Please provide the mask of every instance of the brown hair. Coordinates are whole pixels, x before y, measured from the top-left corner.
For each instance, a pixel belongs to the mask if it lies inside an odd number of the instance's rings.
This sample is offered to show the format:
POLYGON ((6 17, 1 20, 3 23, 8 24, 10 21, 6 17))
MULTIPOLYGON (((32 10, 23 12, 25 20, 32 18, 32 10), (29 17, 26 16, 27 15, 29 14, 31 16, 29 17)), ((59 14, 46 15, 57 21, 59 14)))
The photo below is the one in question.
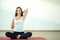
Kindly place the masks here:
POLYGON ((20 8, 21 10, 21 16, 23 16, 23 12, 21 7, 17 7, 16 9, 15 18, 18 14, 17 13, 17 9, 20 8))

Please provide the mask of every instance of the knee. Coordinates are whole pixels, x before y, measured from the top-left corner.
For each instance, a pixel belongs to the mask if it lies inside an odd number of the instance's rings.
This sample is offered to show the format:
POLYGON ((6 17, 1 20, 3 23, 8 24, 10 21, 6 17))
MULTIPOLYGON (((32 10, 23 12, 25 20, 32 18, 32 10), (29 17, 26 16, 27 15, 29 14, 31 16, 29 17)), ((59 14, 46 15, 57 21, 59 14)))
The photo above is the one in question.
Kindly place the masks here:
POLYGON ((26 32, 31 36, 32 36, 32 32, 26 32))
POLYGON ((10 32, 6 32, 5 35, 8 36, 10 32))

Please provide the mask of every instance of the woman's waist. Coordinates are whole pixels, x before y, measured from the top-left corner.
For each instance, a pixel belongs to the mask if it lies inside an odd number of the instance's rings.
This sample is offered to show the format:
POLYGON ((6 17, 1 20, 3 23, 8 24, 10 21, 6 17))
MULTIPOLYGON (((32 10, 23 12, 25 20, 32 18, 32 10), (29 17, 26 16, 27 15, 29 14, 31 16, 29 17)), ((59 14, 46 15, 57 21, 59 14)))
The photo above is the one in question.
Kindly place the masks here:
POLYGON ((17 32, 21 32, 25 30, 22 28, 14 28, 13 30, 17 32))
POLYGON ((19 32, 15 31, 13 32, 16 33, 24 33, 24 31, 19 32))
POLYGON ((14 31, 15 34, 20 35, 24 33, 24 31, 20 32, 14 31))

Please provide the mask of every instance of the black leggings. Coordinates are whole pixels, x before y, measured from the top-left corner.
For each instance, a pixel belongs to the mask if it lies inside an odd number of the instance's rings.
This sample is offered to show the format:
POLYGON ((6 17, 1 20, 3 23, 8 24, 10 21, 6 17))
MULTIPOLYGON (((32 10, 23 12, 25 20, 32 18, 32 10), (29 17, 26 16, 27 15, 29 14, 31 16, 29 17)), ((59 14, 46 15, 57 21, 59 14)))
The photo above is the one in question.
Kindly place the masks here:
POLYGON ((17 39, 18 34, 19 35, 21 35, 20 38, 21 39, 27 39, 27 38, 32 36, 32 33, 30 32, 25 32, 27 33, 21 32, 16 32, 10 33, 12 32, 6 32, 6 36, 11 38, 12 39, 17 39))

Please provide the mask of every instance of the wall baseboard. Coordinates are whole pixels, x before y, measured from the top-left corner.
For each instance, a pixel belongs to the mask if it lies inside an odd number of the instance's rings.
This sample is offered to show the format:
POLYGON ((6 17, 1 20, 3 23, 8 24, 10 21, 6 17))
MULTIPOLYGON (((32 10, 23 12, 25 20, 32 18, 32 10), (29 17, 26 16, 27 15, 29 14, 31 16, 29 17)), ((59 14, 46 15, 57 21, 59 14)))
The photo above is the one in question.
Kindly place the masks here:
POLYGON ((28 31, 33 32, 60 32, 60 30, 24 30, 28 32, 28 31))
MULTIPOLYGON (((60 30, 23 30, 26 32, 60 32, 60 30)), ((0 30, 0 32, 9 32, 7 31, 11 32, 14 30, 0 30)))

